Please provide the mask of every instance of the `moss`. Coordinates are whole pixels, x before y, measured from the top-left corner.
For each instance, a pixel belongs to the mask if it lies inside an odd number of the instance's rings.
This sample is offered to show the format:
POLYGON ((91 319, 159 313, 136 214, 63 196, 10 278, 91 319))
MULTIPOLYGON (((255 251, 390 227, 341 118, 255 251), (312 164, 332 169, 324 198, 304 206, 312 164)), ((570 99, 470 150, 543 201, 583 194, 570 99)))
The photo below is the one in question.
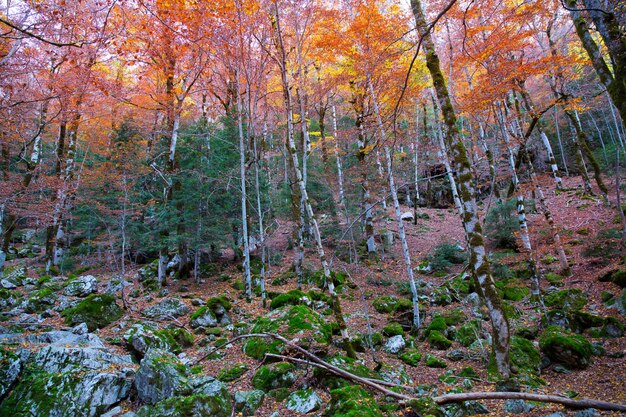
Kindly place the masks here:
POLYGON ((278 388, 276 389, 270 390, 267 394, 269 397, 274 399, 275 401, 280 402, 284 401, 290 394, 290 392, 288 388, 278 388))
MULTIPOLYGON (((381 377, 377 373, 371 370, 359 361, 342 355, 338 355, 328 358, 326 361, 330 364, 346 371, 354 375, 365 378, 379 379, 381 377)), ((317 381, 329 388, 332 389, 349 385, 348 381, 320 368, 316 368, 314 371, 314 375, 317 381)))
POLYGON ((528 295, 530 291, 527 287, 517 286, 508 286, 503 289, 503 297, 505 300, 516 301, 520 301, 528 295))
POLYGON ((426 366, 432 368, 446 368, 447 366, 446 362, 442 359, 430 354, 427 354, 426 357, 425 362, 426 360, 426 366))
POLYGON ((554 273, 547 273, 546 275, 545 273, 545 278, 548 283, 554 286, 562 286, 563 284, 563 278, 561 275, 554 273))
POLYGON ((589 328, 602 326, 606 320, 602 317, 598 316, 585 312, 581 311, 574 311, 568 316, 570 327, 577 332, 581 332, 589 328))
POLYGON ((549 326, 541 337, 539 343, 542 352, 552 360, 559 363, 562 363, 571 368, 583 369, 587 367, 590 363, 592 352, 592 348, 591 344, 587 339, 580 335, 571 334, 555 326, 549 326))
POLYGON ((174 415, 178 417, 194 417, 200 415, 208 415, 216 417, 227 417, 231 415, 231 408, 230 401, 223 396, 202 395, 180 396, 176 396, 168 398, 158 403, 154 406, 144 406, 137 413, 138 417, 168 417, 174 415))
POLYGON ((102 328, 117 320, 123 315, 123 311, 117 304, 114 297, 107 295, 91 294, 86 298, 74 307, 64 310, 61 314, 68 325, 73 325, 85 322, 90 332, 98 328, 102 328))
POLYGON ((202 306, 193 313, 190 316, 190 320, 194 320, 204 315, 209 310, 207 306, 205 305, 206 306, 202 306))
POLYGON ((322 416, 329 417, 384 417, 373 396, 359 386, 351 385, 344 387, 331 390, 331 399, 328 407, 322 416))
POLYGON ((213 312, 217 310, 219 306, 223 307, 226 311, 230 311, 232 309, 232 305, 230 301, 226 296, 222 295, 221 296, 215 297, 212 298, 207 301, 206 306, 207 308, 213 312))
POLYGON ((399 359, 406 364, 412 366, 416 367, 422 356, 422 354, 416 349, 409 349, 402 353, 399 357, 399 359))
POLYGON ((280 342, 276 340, 269 340, 262 338, 251 338, 244 344, 243 348, 243 352, 247 355, 255 359, 260 360, 268 353, 278 354, 279 350, 280 342))
POLYGON ((283 362, 262 366, 256 372, 252 380, 253 387, 267 392, 273 389, 280 388, 288 388, 295 382, 296 378, 295 372, 296 368, 293 364, 283 362))
POLYGON ((555 292, 548 295, 544 298, 545 306, 571 311, 578 310, 585 306, 587 302, 586 296, 582 292, 580 289, 568 289, 555 292))
POLYGON ((449 311, 446 311, 443 315, 443 317, 447 326, 455 326, 467 320, 467 317, 461 308, 456 308, 449 311))
POLYGON ((617 271, 612 271, 602 276, 599 280, 602 282, 612 282, 622 288, 626 287, 626 270, 615 270, 617 271))
POLYGON ((409 401, 405 407, 420 416, 438 417, 442 417, 447 416, 443 409, 436 404, 431 398, 426 396, 422 396, 421 398, 409 401))
POLYGON ((225 382, 231 382, 235 380, 240 378, 244 373, 248 371, 248 367, 244 364, 237 364, 230 368, 226 369, 222 369, 218 375, 218 380, 225 382))
POLYGON ((403 335, 404 333, 402 326, 398 323, 392 322, 387 325, 383 330, 383 334, 386 336, 390 337, 398 335, 403 335))
POLYGON ((481 328, 481 324, 479 320, 472 320, 457 329, 454 335, 453 339, 461 344, 462 346, 467 347, 477 340, 480 333, 481 328))
POLYGON ((460 377, 477 379, 479 376, 475 370, 471 367, 466 367, 461 370, 457 375, 460 377))
POLYGON ((448 327, 448 326, 444 317, 439 316, 434 318, 426 329, 425 331, 425 335, 428 336, 431 332, 436 330, 441 332, 445 331, 448 327))
POLYGON ((432 330, 429 334, 427 339, 431 347, 441 350, 446 350, 452 345, 452 341, 446 338, 441 332, 437 330, 432 330))
POLYGON ((378 312, 382 314, 387 313, 391 313, 407 311, 411 311, 413 306, 411 300, 403 298, 399 298, 394 296, 382 296, 374 299, 373 303, 374 309, 378 312))
POLYGON ((272 285, 276 286, 280 286, 286 284, 291 281, 294 282, 297 280, 297 276, 295 272, 291 269, 279 275, 272 281, 272 285))
POLYGON ((607 317, 604 322, 603 326, 600 333, 601 337, 616 338, 622 337, 624 334, 624 325, 617 319, 613 317, 607 317))
POLYGON ((539 352, 535 348, 532 342, 524 338, 513 336, 510 343, 510 356, 512 364, 519 370, 535 375, 539 375, 540 363, 541 360, 539 352))
POLYGON ((278 295, 277 297, 273 298, 270 304, 270 309, 272 310, 280 308, 287 305, 295 305, 306 304, 310 303, 310 299, 306 295, 306 294, 299 290, 293 290, 286 293, 278 295))
POLYGON ((240 279, 238 279, 231 284, 232 288, 238 291, 243 291, 244 289, 244 285, 242 280, 240 279))

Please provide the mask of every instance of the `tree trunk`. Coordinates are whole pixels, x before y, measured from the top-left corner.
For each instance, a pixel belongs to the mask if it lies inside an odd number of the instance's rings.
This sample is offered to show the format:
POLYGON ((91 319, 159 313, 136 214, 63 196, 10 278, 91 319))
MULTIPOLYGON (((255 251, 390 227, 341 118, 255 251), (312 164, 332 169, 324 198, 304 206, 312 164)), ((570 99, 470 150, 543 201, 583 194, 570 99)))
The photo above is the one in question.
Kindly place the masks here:
POLYGON ((240 169, 241 205, 242 234, 243 246, 243 274, 244 290, 248 302, 250 302, 252 297, 252 287, 250 267, 250 255, 248 233, 248 226, 246 180, 245 149, 243 125, 243 112, 239 82, 239 73, 237 70, 235 74, 236 79, 237 99, 237 120, 239 139, 240 169))
MULTIPOLYGON (((590 15, 599 31, 608 50, 614 69, 614 74, 609 68, 604 59, 601 51, 591 34, 588 23, 577 5, 577 0, 566 0, 578 36, 591 61, 594 68, 602 83, 606 88, 611 99, 622 119, 622 124, 626 123, 626 35, 620 27, 614 13, 610 11, 607 13, 591 10, 590 15)), ((603 9, 597 0, 585 0, 584 3, 592 9, 603 9)))
MULTIPOLYGON (((392 164, 392 157, 388 146, 385 143, 384 148, 387 172, 387 177, 398 226, 398 232, 402 247, 404 260, 412 294, 413 310, 413 326, 416 330, 420 328, 420 316, 418 300, 418 295, 413 272, 412 263, 409 251, 401 212, 394 180, 392 164)), ((376 115, 380 134, 380 140, 384 143, 386 136, 384 127, 378 106, 371 80, 368 80, 370 93, 373 105, 374 111, 376 115)))
POLYGON ((510 334, 508 321, 502 307, 502 301, 498 293, 491 275, 489 263, 486 254, 482 232, 482 227, 479 221, 472 172, 466 149, 462 141, 458 130, 456 117, 440 66, 440 62, 425 19, 420 0, 411 0, 411 7, 415 18, 417 30, 423 42, 424 51, 426 55, 426 65, 430 73, 441 108, 447 130, 446 139, 454 160, 459 181, 460 196, 463 206, 462 222, 467 235, 470 255, 469 267, 480 287, 481 293, 488 308, 492 324, 493 336, 493 351, 498 371, 504 379, 509 379, 511 375, 509 354, 510 334))
POLYGON ((319 227, 311 206, 301 170, 300 171, 297 151, 294 136, 294 123, 292 113, 292 102, 289 79, 288 78, 286 54, 283 43, 277 2, 274 2, 274 11, 272 25, 274 30, 275 40, 275 45, 278 51, 282 86, 285 110, 287 115, 287 140, 285 144, 289 156, 292 162, 292 166, 295 172, 296 181, 301 193, 305 208, 312 225, 313 233, 317 251, 323 270, 325 283, 331 298, 331 304, 334 315, 340 329, 343 345, 348 357, 356 358, 356 353, 350 341, 345 321, 342 312, 339 298, 335 290, 334 284, 322 242, 319 227))

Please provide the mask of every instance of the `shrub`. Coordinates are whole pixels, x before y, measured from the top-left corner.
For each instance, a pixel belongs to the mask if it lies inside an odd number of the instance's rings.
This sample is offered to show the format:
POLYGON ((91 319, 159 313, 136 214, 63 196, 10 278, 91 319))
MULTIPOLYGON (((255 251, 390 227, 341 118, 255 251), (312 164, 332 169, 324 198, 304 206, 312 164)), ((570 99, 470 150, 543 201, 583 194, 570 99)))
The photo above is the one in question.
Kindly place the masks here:
POLYGON ((516 209, 517 202, 515 198, 504 202, 499 202, 493 207, 489 211, 485 219, 485 225, 486 235, 490 242, 497 248, 510 249, 516 249, 516 243, 515 232, 519 230, 519 222, 517 218, 513 213, 516 209))
POLYGON ((429 255, 427 259, 431 267, 433 272, 443 271, 447 272, 452 265, 461 264, 465 262, 467 258, 467 254, 462 250, 460 249, 458 245, 449 243, 443 243, 436 246, 433 253, 429 255))

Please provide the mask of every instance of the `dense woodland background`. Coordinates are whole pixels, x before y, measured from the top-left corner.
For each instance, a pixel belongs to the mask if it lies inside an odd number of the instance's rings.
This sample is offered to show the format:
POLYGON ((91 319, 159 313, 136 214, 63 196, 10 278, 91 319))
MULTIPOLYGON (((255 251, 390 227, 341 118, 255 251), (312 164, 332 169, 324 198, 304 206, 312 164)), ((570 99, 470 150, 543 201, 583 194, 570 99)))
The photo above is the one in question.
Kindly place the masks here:
POLYGON ((626 232, 620 168, 626 160, 626 5, 616 0, 506 1, 412 1, 360 0, 326 1, 73 0, 6 0, 0 4, 0 279, 1 335, 10 342, 2 352, 0 415, 100 415, 109 410, 147 415, 229 415, 238 412, 248 415, 307 413, 290 405, 318 401, 324 415, 472 415, 493 390, 509 393, 505 404, 486 402, 492 413, 550 414, 559 398, 515 397, 512 392, 604 400, 615 404, 585 403, 578 407, 625 411, 624 322, 626 302, 623 242, 626 232), (83 342, 49 334, 86 322, 88 337, 102 338, 108 351, 132 353, 134 362, 120 358, 131 374, 115 375, 119 396, 95 394, 97 384, 67 385, 85 365, 59 366, 59 374, 41 374, 53 360, 38 344, 66 344, 59 363, 83 342), (186 382, 192 391, 164 388, 148 376, 162 361, 186 365, 167 378, 220 377, 220 396, 200 382, 186 382), (447 398, 448 393, 478 392, 477 397, 447 398), (62 398, 75 398, 79 392, 84 400, 69 407, 62 398), (29 344, 35 362, 15 347, 29 344), (316 361, 315 378, 301 361, 316 361), (335 381, 336 365, 348 374, 335 381))

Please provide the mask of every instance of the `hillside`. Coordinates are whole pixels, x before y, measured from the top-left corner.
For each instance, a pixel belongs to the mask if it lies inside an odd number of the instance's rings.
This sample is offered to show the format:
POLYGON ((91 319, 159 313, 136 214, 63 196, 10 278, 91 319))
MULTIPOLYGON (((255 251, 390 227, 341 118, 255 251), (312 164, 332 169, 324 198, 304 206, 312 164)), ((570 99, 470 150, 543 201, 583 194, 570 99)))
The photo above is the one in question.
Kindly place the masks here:
MULTIPOLYGON (((311 281, 297 291, 294 275, 289 270, 291 252, 283 235, 290 231, 286 224, 268 244, 283 255, 281 264, 272 266, 267 281, 268 305, 264 308, 258 296, 249 303, 241 295, 241 272, 227 260, 209 275, 202 275, 200 281, 174 279, 163 289, 144 288, 154 272, 149 265, 129 274, 128 310, 106 307, 107 302, 121 306, 119 280, 102 270, 91 270, 65 276, 43 276, 41 258, 32 252, 35 240, 16 246, 15 250, 29 256, 9 260, 2 290, 3 389, 0 415, 26 415, 28 409, 45 416, 50 409, 64 410, 57 415, 83 415, 82 406, 91 415, 154 415, 148 405, 169 397, 169 404, 157 403, 157 415, 184 415, 179 411, 164 412, 164 407, 215 407, 208 415, 230 415, 232 399, 235 415, 279 416, 303 415, 292 410, 297 405, 314 408, 312 415, 350 415, 350 408, 363 415, 419 415, 388 397, 354 388, 333 391, 349 383, 306 364, 302 353, 274 342, 243 338, 223 347, 226 341, 248 333, 279 333, 330 363, 353 373, 403 387, 401 391, 413 396, 435 396, 452 392, 494 391, 495 375, 489 372, 489 320, 460 263, 447 271, 417 274, 423 328, 410 332, 410 296, 398 241, 386 248, 384 258, 355 265, 333 258, 332 263, 350 336, 357 342, 358 361, 347 359, 332 330, 327 294, 320 288, 314 251, 308 247, 305 261, 311 281), (265 351, 287 356, 283 362, 262 357, 265 351), (212 400, 198 398, 200 389, 210 393, 212 400), (70 307, 87 300, 85 311, 70 307), (371 333, 373 349, 366 343, 371 333)), ((621 404, 626 402, 624 281, 601 282, 614 271, 624 269, 620 240, 614 236, 613 211, 598 200, 577 196, 577 178, 565 179, 570 191, 549 194, 573 268, 571 276, 561 277, 546 237, 546 228, 541 214, 529 214, 533 241, 538 244, 543 298, 546 310, 530 300, 523 258, 513 251, 492 251, 494 273, 507 305, 514 335, 512 357, 521 391, 600 400, 621 404), (578 346, 575 350, 547 342, 552 331, 578 346)), ((422 209, 416 225, 405 221, 409 243, 417 266, 442 243, 464 244, 459 220, 451 209, 422 209)), ((569 415, 620 415, 605 411, 578 413, 555 404, 534 402, 485 400, 465 403, 464 413, 455 404, 445 407, 449 415, 471 415, 470 410, 496 416, 509 415, 519 409, 526 416, 569 415)), ((393 230, 395 222, 383 218, 376 227, 393 230)))

